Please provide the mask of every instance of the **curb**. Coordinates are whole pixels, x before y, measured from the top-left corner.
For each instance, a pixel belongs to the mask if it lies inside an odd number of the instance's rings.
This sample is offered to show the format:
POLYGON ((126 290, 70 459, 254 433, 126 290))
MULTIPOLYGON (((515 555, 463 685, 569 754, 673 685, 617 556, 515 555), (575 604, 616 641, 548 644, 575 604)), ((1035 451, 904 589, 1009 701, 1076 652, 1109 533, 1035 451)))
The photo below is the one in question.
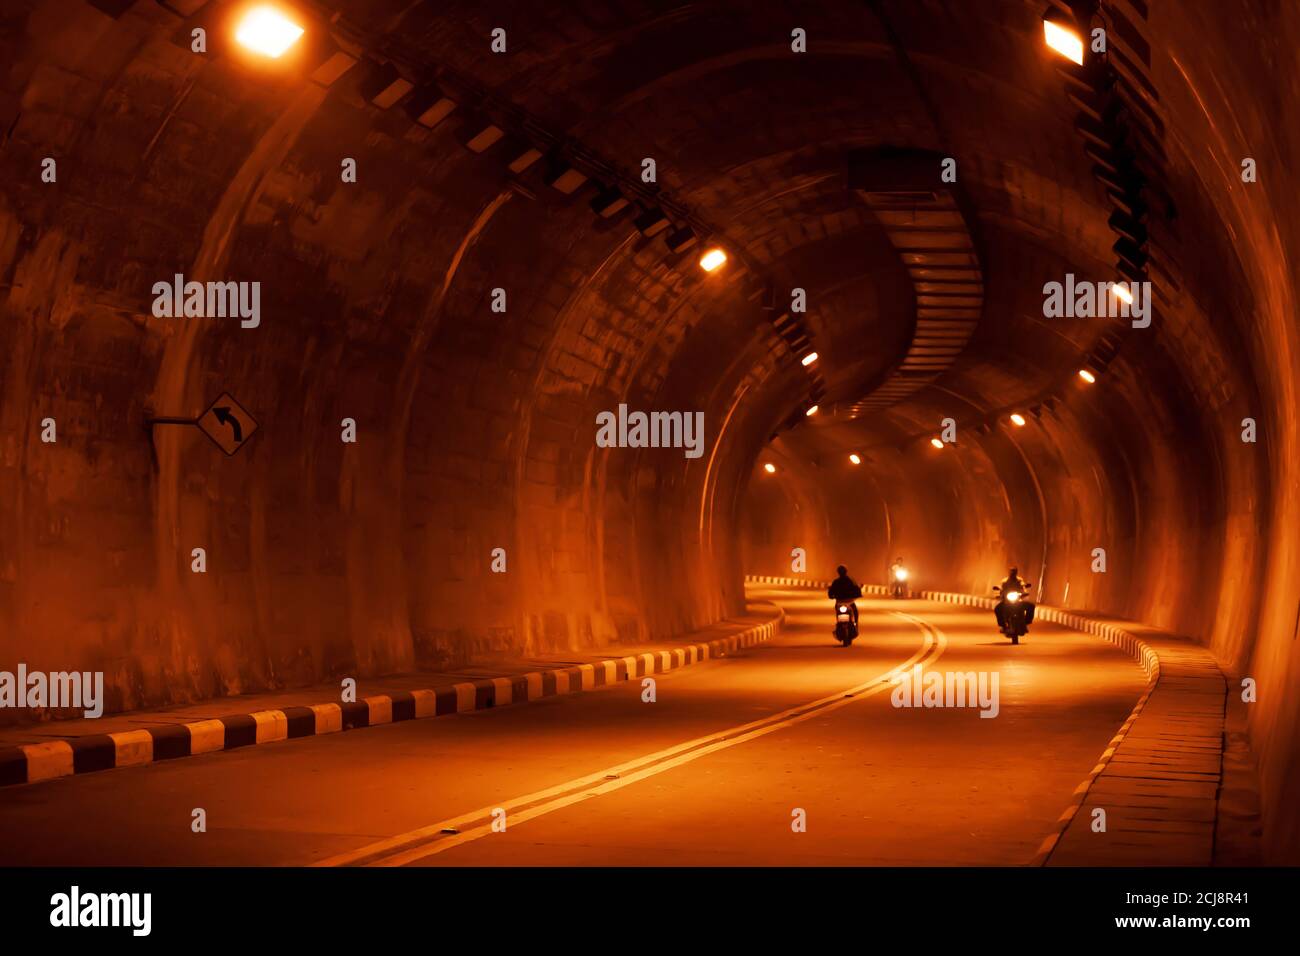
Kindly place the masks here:
POLYGON ((421 689, 365 698, 353 703, 332 703, 274 709, 146 729, 0 748, 0 786, 16 785, 239 748, 399 722, 488 709, 589 690, 722 657, 727 653, 768 641, 781 630, 786 615, 779 607, 770 620, 716 640, 573 666, 506 677, 477 680, 436 689, 421 689))
MULTIPOLYGON (((1112 624, 1083 617, 1054 607, 1036 605, 1035 617, 1100 637, 1128 652, 1139 663, 1147 677, 1148 686, 1121 727, 1110 741, 1092 770, 1073 792, 1071 803, 1057 820, 1054 831, 1044 838, 1028 866, 1045 866, 1064 834, 1083 806, 1096 779, 1104 770, 1142 712, 1160 680, 1160 658, 1154 647, 1138 635, 1112 624)), ((922 590, 916 595, 921 599, 993 610, 997 602, 992 598, 960 593, 922 590)), ((809 587, 828 587, 829 583, 790 578, 747 576, 745 581, 809 587)), ((885 593, 885 586, 871 586, 871 593, 885 593)))

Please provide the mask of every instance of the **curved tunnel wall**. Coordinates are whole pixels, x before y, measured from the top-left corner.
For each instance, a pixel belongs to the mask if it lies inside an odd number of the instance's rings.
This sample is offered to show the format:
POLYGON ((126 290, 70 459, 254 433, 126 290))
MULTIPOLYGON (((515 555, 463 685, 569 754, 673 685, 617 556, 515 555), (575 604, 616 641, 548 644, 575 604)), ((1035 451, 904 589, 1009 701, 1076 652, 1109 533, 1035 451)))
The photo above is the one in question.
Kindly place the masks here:
POLYGON ((3 38, 15 60, 0 209, 0 273, 5 277, 0 478, 0 663, 42 669, 105 670, 111 710, 434 664, 453 667, 480 653, 533 652, 678 634, 744 608, 733 520, 742 473, 795 392, 769 331, 734 282, 679 268, 651 243, 610 228, 581 203, 509 190, 501 173, 442 130, 413 142, 410 122, 378 112, 345 86, 326 93, 293 77, 250 80, 232 61, 205 62, 169 42, 149 8, 117 22, 81 3, 31 4, 3 38), (245 329, 235 320, 154 318, 149 290, 179 272, 188 280, 262 280, 261 325, 245 329), (699 458, 678 449, 596 448, 596 415, 622 403, 634 410, 703 411, 705 438, 699 458), (255 414, 262 432, 230 459, 193 429, 145 425, 150 416, 196 416, 224 390, 255 414), (41 160, 57 157, 57 183, 40 182, 41 160), (340 181, 342 158, 357 160, 357 183, 340 181), (206 549, 207 573, 190 570, 195 547, 206 549), (40 440, 44 418, 56 420, 57 443, 40 440), (356 421, 356 443, 342 442, 344 418, 356 421), (506 550, 506 573, 492 571, 494 548, 506 550), (492 310, 495 288, 506 290, 505 312, 492 310))
MULTIPOLYGON (((77 0, 26 0, 0 28, 7 73, 0 97, 0 539, 0 667, 106 670, 112 709, 465 660, 476 654, 574 647, 672 633, 741 610, 741 569, 787 575, 791 546, 808 548, 810 575, 827 576, 840 561, 871 582, 901 552, 923 586, 982 592, 1015 560, 1051 601, 1147 621, 1208 643, 1228 673, 1259 681, 1249 720, 1264 792, 1268 841, 1280 858, 1300 859, 1300 727, 1295 629, 1300 591, 1297 273, 1300 205, 1285 170, 1300 150, 1295 124, 1300 15, 1252 3, 1151 4, 1152 82, 1160 92, 1177 220, 1152 237, 1169 264, 1171 298, 1151 330, 1133 332, 1094 390, 1077 385, 1070 366, 1015 367, 1016 337, 1033 338, 1023 276, 1045 261, 1012 243, 1047 236, 1064 262, 1109 260, 1099 198, 1076 196, 1054 154, 1073 132, 1048 124, 1010 160, 960 153, 964 143, 996 141, 991 126, 955 140, 964 175, 1052 214, 1016 233, 1017 208, 985 189, 982 231, 1010 255, 984 257, 989 300, 1007 303, 969 347, 985 373, 960 374, 897 412, 915 435, 900 446, 863 428, 860 469, 846 463, 850 446, 808 423, 764 448, 805 387, 737 284, 702 277, 574 203, 510 188, 501 168, 467 152, 450 129, 416 130, 405 116, 368 106, 351 80, 325 92, 292 76, 250 75, 232 60, 202 61, 168 40, 175 23, 148 2, 115 20, 77 0), (180 271, 188 279, 262 279, 262 326, 153 318, 148 289, 180 271), (708 441, 698 460, 672 450, 595 449, 594 416, 623 402, 640 409, 705 411, 708 441), (232 459, 191 431, 144 424, 150 416, 194 416, 226 390, 257 415, 262 432, 232 459), (1069 383, 1059 406, 1021 430, 967 428, 972 408, 998 416, 1052 374, 1069 383), (963 420, 957 444, 938 453, 925 440, 944 414, 963 420), (190 573, 191 548, 207 548, 209 573, 190 573), (1258 420, 1259 443, 1240 442, 1242 418, 1258 420), (1240 161, 1257 159, 1260 182, 1241 183, 1240 161), (340 182, 341 158, 357 159, 358 182, 340 182), (58 184, 39 179, 46 157, 58 158, 58 184), (340 442, 342 419, 356 419, 358 443, 340 442), (58 443, 40 441, 43 418, 57 420, 58 443), (1092 572, 1092 548, 1106 548, 1107 573, 1092 572), (507 550, 508 573, 490 571, 496 547, 507 550), (507 312, 492 312, 492 289, 506 289, 507 312), (755 469, 770 453, 778 475, 755 469)), ((661 129, 731 174, 701 184, 670 168, 665 181, 760 224, 753 241, 778 259, 797 241, 784 225, 814 193, 775 196, 788 178, 811 184, 800 150, 829 128, 851 145, 877 145, 857 101, 898 69, 884 42, 847 39, 833 53, 872 79, 806 111, 794 96, 761 129, 765 163, 744 163, 752 143, 709 133, 732 122, 726 98, 685 119, 669 96, 720 70, 727 98, 747 95, 749 61, 785 71, 784 48, 751 23, 730 54, 672 43, 658 82, 644 82, 639 58, 602 39, 554 110, 590 136, 634 136, 642 99, 661 129), (599 95, 617 100, 614 120, 591 108, 599 95)), ((927 79, 1031 105, 1036 94, 1006 78, 944 66, 948 36, 919 20, 903 33, 927 79)), ((883 246, 838 200, 838 180, 824 176, 805 236, 805 260, 832 261, 835 234, 883 246)), ((991 59, 1020 45, 1042 11, 1007 0, 990 13, 921 3, 922 17, 996 22, 991 59)), ((812 321, 835 342, 897 345, 892 323, 826 314, 812 321)), ((891 141, 937 149, 912 95, 888 102, 891 141)), ((538 107, 548 96, 544 55, 509 61, 508 91, 538 107)), ((882 314, 898 308, 902 272, 841 286, 882 314)), ((861 14, 829 10, 821 35, 854 37, 861 14)), ((802 74, 792 89, 820 91, 839 68, 802 74)), ((469 17, 441 51, 454 59, 479 22, 469 17)), ((667 16, 646 33, 662 47, 679 23, 667 16)), ((724 27, 735 18, 721 8, 701 14, 724 27)), ((901 22, 910 6, 882 4, 901 22)))

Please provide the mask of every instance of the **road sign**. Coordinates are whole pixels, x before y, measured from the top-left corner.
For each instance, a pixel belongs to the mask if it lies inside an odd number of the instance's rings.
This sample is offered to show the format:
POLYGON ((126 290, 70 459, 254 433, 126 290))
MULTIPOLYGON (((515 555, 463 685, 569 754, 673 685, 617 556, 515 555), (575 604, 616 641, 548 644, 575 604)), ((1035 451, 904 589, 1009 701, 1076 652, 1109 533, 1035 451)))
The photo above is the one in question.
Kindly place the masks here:
POLYGON ((258 428, 258 424, 249 413, 228 393, 222 393, 203 414, 196 423, 203 432, 229 456, 234 454, 244 446, 258 428))

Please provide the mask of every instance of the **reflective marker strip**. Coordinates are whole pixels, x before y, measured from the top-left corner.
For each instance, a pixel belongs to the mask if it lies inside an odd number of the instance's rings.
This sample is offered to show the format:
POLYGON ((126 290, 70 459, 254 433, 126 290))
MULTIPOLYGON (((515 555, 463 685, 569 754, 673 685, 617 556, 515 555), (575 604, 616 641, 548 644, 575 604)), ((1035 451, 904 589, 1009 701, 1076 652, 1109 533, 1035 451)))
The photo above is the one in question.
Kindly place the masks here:
POLYGON ((525 675, 527 686, 527 698, 529 701, 541 698, 544 694, 543 678, 540 673, 533 672, 525 675))
POLYGON ((342 710, 338 704, 323 704, 321 705, 313 705, 309 708, 315 713, 315 734, 342 732, 342 710))
POLYGON ((506 706, 512 703, 512 680, 509 678, 493 678, 491 682, 494 688, 494 706, 506 706))
POLYGON ((115 749, 115 767, 140 765, 153 762, 153 737, 144 730, 108 734, 113 741, 115 749))
POLYGON ((256 712, 249 715, 256 722, 256 743, 260 744, 288 739, 288 723, 287 718, 283 711, 275 710, 256 712))
POLYGON ((223 750, 225 741, 225 725, 219 720, 213 719, 193 723, 185 724, 191 735, 190 752, 193 755, 223 750))
POLYGON ((55 741, 31 745, 24 745, 20 747, 27 757, 27 781, 32 782, 74 774, 73 753, 69 744, 63 741, 55 741))
MULTIPOLYGON (((175 757, 215 752, 250 744, 260 744, 299 737, 391 723, 400 704, 400 718, 437 716, 439 694, 443 695, 443 713, 450 713, 451 694, 455 694, 455 713, 478 710, 480 688, 486 690, 487 681, 401 693, 396 704, 391 696, 381 695, 345 706, 335 703, 240 714, 153 729, 100 735, 78 740, 76 749, 67 740, 0 748, 0 785, 37 781, 89 771, 145 764, 175 757), (309 728, 306 719, 308 712, 315 718, 309 728), (108 745, 113 746, 110 764, 108 745)), ((592 664, 491 680, 496 705, 546 697, 547 679, 553 680, 556 695, 596 688, 596 667, 602 667, 603 685, 617 682, 619 661, 624 665, 626 679, 642 675, 655 673, 657 656, 660 672, 720 656, 727 647, 748 646, 777 633, 784 619, 783 614, 765 624, 752 626, 731 637, 671 650, 603 660, 592 664)), ((1111 629, 1118 637, 1126 632, 1111 629)))
POLYGON ((476 705, 476 689, 474 685, 470 683, 457 683, 453 688, 457 695, 457 713, 473 711, 476 705))
POLYGON ((424 689, 411 692, 415 702, 415 718, 432 717, 436 715, 436 692, 429 689, 424 689))

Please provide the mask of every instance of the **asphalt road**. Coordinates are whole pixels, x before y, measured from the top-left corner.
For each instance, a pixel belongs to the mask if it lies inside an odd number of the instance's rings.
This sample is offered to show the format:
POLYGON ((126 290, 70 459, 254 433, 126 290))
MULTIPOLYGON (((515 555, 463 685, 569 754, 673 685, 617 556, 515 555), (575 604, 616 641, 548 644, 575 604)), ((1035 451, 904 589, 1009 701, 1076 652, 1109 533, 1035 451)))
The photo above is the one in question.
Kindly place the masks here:
POLYGON ((863 600, 861 638, 848 650, 832 642, 829 601, 808 592, 766 587, 751 594, 787 607, 787 630, 771 644, 656 677, 654 702, 645 701, 641 681, 525 705, 291 741, 0 790, 0 864, 88 865, 769 865, 1020 864, 1027 863, 1144 689, 1143 673, 1128 656, 1099 639, 1040 622, 1020 647, 998 636, 988 611, 920 601, 863 600), (897 707, 893 676, 920 662, 923 674, 957 672, 998 676, 997 716, 980 717, 981 706, 897 707), (196 807, 206 811, 206 833, 191 830, 196 807))

